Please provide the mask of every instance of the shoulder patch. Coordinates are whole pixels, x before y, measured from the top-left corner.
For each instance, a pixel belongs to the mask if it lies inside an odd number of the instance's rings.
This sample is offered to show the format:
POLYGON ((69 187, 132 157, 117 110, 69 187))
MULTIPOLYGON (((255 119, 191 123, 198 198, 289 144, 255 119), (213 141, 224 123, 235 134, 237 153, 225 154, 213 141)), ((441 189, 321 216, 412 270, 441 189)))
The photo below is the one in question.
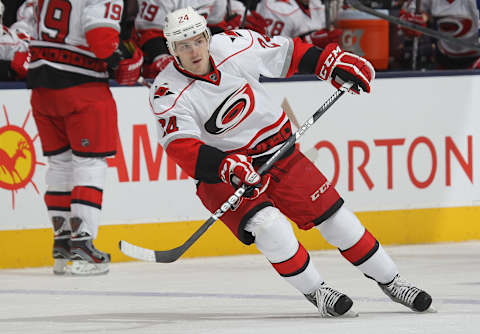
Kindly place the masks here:
POLYGON ((157 87, 153 98, 155 99, 159 98, 163 96, 169 95, 173 95, 174 93, 170 91, 169 86, 168 88, 168 83, 162 83, 157 87))
POLYGON ((220 34, 226 36, 233 42, 239 38, 243 38, 244 36, 240 31, 236 30, 227 30, 220 34))

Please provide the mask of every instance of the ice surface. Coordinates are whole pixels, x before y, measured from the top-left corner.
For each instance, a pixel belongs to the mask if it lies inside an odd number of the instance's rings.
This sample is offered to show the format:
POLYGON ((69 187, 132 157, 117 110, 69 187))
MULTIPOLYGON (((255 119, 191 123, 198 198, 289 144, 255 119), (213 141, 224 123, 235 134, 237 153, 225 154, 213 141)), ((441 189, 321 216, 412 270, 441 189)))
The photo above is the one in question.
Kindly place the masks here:
POLYGON ((166 333, 188 333, 231 334, 235 333, 276 334, 301 334, 306 333, 351 334, 470 333, 480 333, 480 242, 456 243, 386 247, 398 266, 403 277, 429 292, 439 313, 417 314, 398 304, 391 302, 371 280, 367 279, 335 251, 311 252, 312 259, 327 282, 350 296, 354 301, 354 309, 360 313, 359 318, 341 319, 323 319, 318 317, 315 308, 299 293, 279 276, 262 255, 189 259, 182 259, 170 264, 130 262, 113 264, 109 275, 93 277, 54 276, 49 268, 41 268, 14 270, 0 270, 0 333, 166 333))

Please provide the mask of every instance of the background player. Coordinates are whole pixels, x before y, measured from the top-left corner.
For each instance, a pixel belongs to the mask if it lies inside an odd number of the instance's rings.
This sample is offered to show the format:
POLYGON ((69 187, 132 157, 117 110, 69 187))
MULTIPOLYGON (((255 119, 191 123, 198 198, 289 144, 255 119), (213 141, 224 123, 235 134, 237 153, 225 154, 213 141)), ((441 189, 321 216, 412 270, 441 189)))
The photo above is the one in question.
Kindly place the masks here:
POLYGON ((28 37, 19 27, 10 29, 6 26, 2 24, 4 9, 4 4, 0 1, 0 81, 21 80, 25 79, 27 74, 29 57, 28 52, 28 37))
MULTIPOLYGON (((478 33, 479 29, 479 14, 476 1, 472 0, 458 0, 454 1, 440 0, 421 0, 420 13, 415 13, 416 5, 416 1, 409 0, 405 3, 402 11, 400 17, 413 23, 425 26, 429 23, 441 32, 456 38, 478 45, 479 39, 478 33)), ((436 42, 437 47, 435 51, 435 60, 437 67, 442 68, 458 69, 465 68, 480 68, 480 51, 464 46, 444 40, 438 39, 436 42)), ((402 29, 408 35, 418 37, 419 33, 409 29, 402 29)))
POLYGON ((263 0, 257 5, 257 10, 268 22, 267 33, 271 36, 279 35, 293 38, 300 37, 307 42, 323 48, 328 44, 334 42, 339 43, 343 30, 326 26, 325 11, 325 7, 320 0, 287 0, 283 1, 275 0, 263 0))
POLYGON ((46 176, 47 190, 45 196, 45 201, 54 231, 53 257, 55 258, 54 273, 65 274, 67 261, 72 259, 72 273, 80 275, 103 274, 109 271, 110 255, 96 249, 92 242, 97 236, 103 197, 103 191, 107 167, 105 157, 115 154, 118 135, 116 105, 108 85, 109 69, 113 70, 115 78, 120 84, 134 84, 139 76, 143 58, 139 49, 131 50, 118 40, 123 9, 123 0, 77 0, 72 2, 64 1, 37 1, 38 20, 36 28, 39 33, 30 45, 31 61, 27 78, 27 87, 32 88, 31 105, 41 141, 44 155, 48 157, 48 168, 46 176))

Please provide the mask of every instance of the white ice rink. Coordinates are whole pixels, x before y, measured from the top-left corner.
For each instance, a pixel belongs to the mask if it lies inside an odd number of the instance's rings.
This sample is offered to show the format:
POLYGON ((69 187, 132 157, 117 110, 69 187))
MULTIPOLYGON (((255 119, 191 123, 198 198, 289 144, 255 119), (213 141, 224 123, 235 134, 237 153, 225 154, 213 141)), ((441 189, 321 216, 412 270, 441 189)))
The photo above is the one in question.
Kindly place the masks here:
POLYGON ((401 305, 391 302, 372 281, 365 278, 335 251, 311 252, 313 260, 328 283, 349 295, 354 301, 354 309, 360 313, 358 318, 342 319, 319 319, 314 307, 279 276, 261 255, 194 259, 181 259, 171 264, 141 263, 137 262, 114 264, 107 276, 90 277, 54 276, 49 268, 14 270, 0 270, 0 333, 74 333, 200 333, 219 334, 242 333, 301 334, 306 333, 345 334, 380 333, 384 334, 437 333, 480 333, 480 242, 386 247, 398 265, 403 276, 429 292, 439 313, 416 314, 401 305))

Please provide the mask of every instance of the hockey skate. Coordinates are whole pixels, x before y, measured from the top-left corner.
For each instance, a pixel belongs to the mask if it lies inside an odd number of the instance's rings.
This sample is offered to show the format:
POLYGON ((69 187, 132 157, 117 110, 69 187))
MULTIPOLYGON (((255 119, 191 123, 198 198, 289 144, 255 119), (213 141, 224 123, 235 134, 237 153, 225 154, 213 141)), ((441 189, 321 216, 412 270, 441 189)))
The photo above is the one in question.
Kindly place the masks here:
POLYGON ((85 232, 78 233, 80 225, 82 222, 80 218, 75 217, 70 220, 72 226, 71 255, 72 266, 71 271, 73 275, 83 275, 83 276, 107 274, 109 272, 110 254, 102 252, 95 248, 92 236, 85 232))
POLYGON ((52 254, 54 260, 53 273, 57 275, 64 275, 68 270, 67 263, 70 259, 71 253, 70 254, 71 243, 70 245, 71 232, 64 229, 66 221, 64 217, 53 217, 52 221, 54 229, 54 242, 52 254))
POLYGON ((383 292, 391 299, 395 302, 402 304, 406 306, 412 310, 416 312, 426 312, 424 311, 437 312, 431 306, 432 300, 431 296, 424 291, 414 286, 407 281, 400 278, 398 273, 393 280, 389 283, 385 284, 378 283, 383 292))
POLYGON ((91 236, 87 235, 81 235, 72 239, 71 254, 72 266, 71 270, 73 275, 99 275, 109 273, 110 254, 99 251, 93 244, 91 236))
POLYGON ((318 310, 322 317, 337 317, 341 316, 346 317, 355 317, 359 315, 351 309, 353 302, 349 297, 342 293, 328 286, 327 284, 323 283, 316 291, 310 294, 305 294, 305 296, 318 310))

